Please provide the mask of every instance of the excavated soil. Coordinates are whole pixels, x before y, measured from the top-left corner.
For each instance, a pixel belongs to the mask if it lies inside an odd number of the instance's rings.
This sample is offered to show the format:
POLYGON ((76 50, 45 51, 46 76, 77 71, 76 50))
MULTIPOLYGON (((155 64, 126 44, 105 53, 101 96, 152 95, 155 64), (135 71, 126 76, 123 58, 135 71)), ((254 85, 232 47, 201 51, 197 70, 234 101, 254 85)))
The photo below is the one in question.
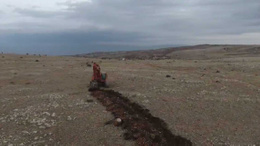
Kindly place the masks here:
POLYGON ((121 123, 117 123, 116 120, 112 120, 106 123, 106 124, 114 122, 114 126, 121 126, 125 130, 124 137, 125 140, 135 140, 137 145, 144 146, 168 145, 169 146, 177 145, 188 146, 192 145, 191 141, 179 136, 173 135, 170 130, 169 131, 165 122, 159 118, 152 116, 147 109, 146 109, 134 102, 132 102, 127 98, 123 96, 119 93, 112 90, 96 90, 92 92, 92 96, 93 96, 106 107, 106 110, 112 113, 115 119, 119 118, 123 121, 121 123))

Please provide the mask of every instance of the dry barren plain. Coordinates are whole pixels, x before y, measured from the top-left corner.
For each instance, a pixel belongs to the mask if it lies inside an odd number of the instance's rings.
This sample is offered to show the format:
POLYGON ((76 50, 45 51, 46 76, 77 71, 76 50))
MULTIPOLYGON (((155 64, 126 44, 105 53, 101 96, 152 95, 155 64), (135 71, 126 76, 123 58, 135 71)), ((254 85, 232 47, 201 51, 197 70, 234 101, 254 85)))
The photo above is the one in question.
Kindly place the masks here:
POLYGON ((92 68, 85 64, 94 61, 100 64, 102 72, 107 72, 109 89, 119 92, 130 100, 148 109, 152 115, 161 119, 167 124, 169 130, 175 135, 179 135, 191 141, 193 145, 260 145, 260 57, 235 57, 198 60, 192 59, 188 60, 178 59, 156 60, 109 60, 69 57, 62 57, 2 54, 0 58, 0 145, 14 146, 19 145, 86 145, 90 146, 101 145, 109 146, 122 145, 136 145, 135 141, 123 139, 124 129, 110 125, 104 124, 113 118, 112 114, 105 109, 95 98, 91 96, 88 87, 92 74, 92 68))

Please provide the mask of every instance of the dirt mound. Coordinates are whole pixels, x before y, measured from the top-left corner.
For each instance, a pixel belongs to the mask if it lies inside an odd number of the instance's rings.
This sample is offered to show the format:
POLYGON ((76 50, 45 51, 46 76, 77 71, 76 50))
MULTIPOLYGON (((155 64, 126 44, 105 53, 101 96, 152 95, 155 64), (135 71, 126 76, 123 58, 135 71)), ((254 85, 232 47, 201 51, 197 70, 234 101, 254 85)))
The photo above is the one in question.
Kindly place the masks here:
POLYGON ((142 146, 159 145, 169 145, 167 146, 180 145, 189 146, 193 144, 188 140, 182 137, 173 135, 167 127, 166 123, 162 120, 158 118, 151 115, 148 110, 142 107, 136 103, 130 101, 128 98, 124 97, 119 93, 112 90, 97 90, 92 92, 92 96, 98 99, 102 104, 102 105, 106 107, 107 111, 109 111, 114 115, 115 119, 119 118, 122 120, 122 124, 116 126, 120 126, 127 131, 124 134, 124 138, 127 140, 135 140, 137 144, 142 146))

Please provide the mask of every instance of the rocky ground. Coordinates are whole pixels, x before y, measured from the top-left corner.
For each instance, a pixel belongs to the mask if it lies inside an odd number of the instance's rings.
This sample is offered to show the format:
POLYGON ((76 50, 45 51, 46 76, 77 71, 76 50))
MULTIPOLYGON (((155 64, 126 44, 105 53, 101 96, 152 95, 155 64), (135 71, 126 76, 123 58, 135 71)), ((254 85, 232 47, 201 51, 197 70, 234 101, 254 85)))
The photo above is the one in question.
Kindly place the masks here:
MULTIPOLYGON (((195 145, 260 145, 260 105, 260 57, 236 57, 231 58, 196 60, 128 60, 124 61, 112 60, 93 60, 100 64, 102 72, 108 72, 108 83, 111 89, 121 93, 126 97, 148 109, 153 116, 158 117, 166 122, 171 132, 175 135, 179 135, 188 139, 195 145)), ((135 141, 126 141, 123 137, 124 132, 121 128, 104 124, 114 118, 88 91, 88 86, 92 73, 92 68, 87 66, 87 62, 91 63, 92 59, 68 57, 57 57, 14 55, 2 54, 0 60, 0 145, 116 145, 135 145, 135 141)))

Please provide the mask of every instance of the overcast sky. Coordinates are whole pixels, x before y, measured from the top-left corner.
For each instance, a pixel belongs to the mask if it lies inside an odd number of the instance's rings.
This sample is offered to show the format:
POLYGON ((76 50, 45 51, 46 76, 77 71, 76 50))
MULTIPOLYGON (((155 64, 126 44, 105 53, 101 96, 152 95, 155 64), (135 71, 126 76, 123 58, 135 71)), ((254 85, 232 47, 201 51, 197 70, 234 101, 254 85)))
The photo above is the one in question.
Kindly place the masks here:
POLYGON ((125 50, 145 49, 168 46, 204 44, 260 44, 260 0, 2 0, 0 7, 0 51, 18 53, 41 53, 58 55, 84 53, 96 51, 125 50))

